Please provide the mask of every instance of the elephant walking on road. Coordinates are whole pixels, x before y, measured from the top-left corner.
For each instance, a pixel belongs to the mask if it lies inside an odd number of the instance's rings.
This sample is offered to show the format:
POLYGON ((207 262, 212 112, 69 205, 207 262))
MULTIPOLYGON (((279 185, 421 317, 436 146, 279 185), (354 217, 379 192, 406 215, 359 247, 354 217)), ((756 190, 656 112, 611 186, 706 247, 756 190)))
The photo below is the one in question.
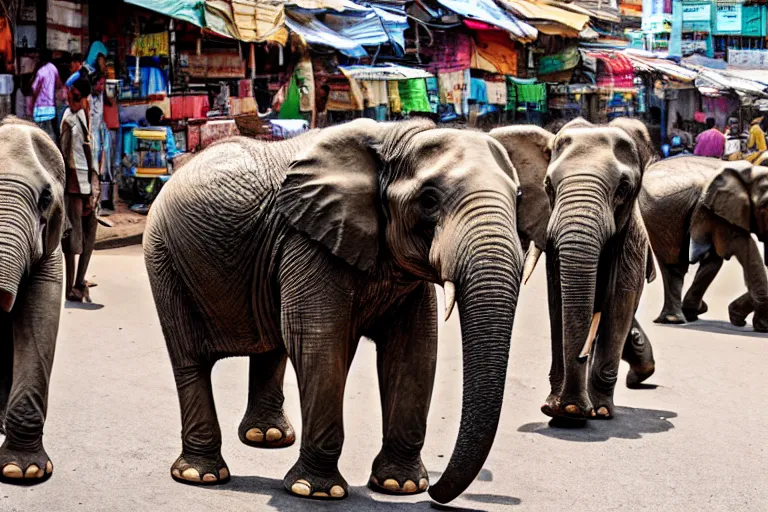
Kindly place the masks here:
POLYGON ((229 480, 229 470, 221 454, 221 437, 209 377, 214 362, 228 356, 250 356, 250 394, 239 437, 248 444, 267 448, 292 444, 295 434, 283 412, 282 380, 288 357, 298 376, 303 423, 300 457, 283 481, 287 491, 299 496, 330 499, 346 498, 349 489, 337 466, 344 438, 342 406, 346 376, 361 335, 376 341, 383 417, 383 447, 373 463, 370 487, 403 495, 425 491, 429 478, 420 456, 435 373, 437 330, 433 282, 444 285, 448 315, 457 301, 460 309, 464 360, 463 416, 454 452, 442 478, 428 491, 437 502, 451 501, 471 483, 488 455, 499 421, 513 320, 522 268, 522 251, 516 228, 517 176, 503 148, 486 134, 436 128, 427 121, 385 124, 359 120, 270 145, 238 137, 215 144, 188 162, 161 191, 149 215, 144 245, 147 269, 175 375, 182 414, 182 453, 170 469, 174 479, 190 484, 217 484, 229 480))
POLYGON ((768 167, 753 166, 745 161, 724 162, 716 159, 700 157, 680 157, 659 162, 650 167, 645 176, 639 202, 654 253, 661 267, 665 293, 664 305, 656 323, 679 324, 695 320, 709 309, 702 298, 725 260, 735 256, 743 268, 747 292, 732 302, 728 307, 731 324, 745 326, 747 316, 754 311, 753 326, 757 332, 768 332, 768 277, 759 249, 752 237, 754 232, 762 242, 768 241, 768 167), (694 281, 683 299, 683 282, 689 263, 700 263, 694 281))
POLYGON ((64 162, 57 148, 46 133, 31 123, 14 118, 6 118, 0 125, 0 145, 4 158, 0 173, 0 433, 4 433, 5 439, 0 449, 0 480, 7 483, 29 484, 45 481, 53 473, 53 465, 43 445, 43 430, 46 417, 49 385, 59 324, 63 278, 61 240, 65 225, 64 202, 64 162))
POLYGON ((546 251, 552 344, 551 391, 541 411, 552 417, 609 419, 614 415, 613 395, 621 356, 630 361, 631 369, 627 379, 628 385, 635 385, 650 376, 655 368, 650 344, 634 317, 643 287, 644 278, 653 278, 653 266, 649 256, 648 240, 636 201, 644 170, 654 155, 647 129, 638 121, 619 119, 606 126, 595 126, 579 118, 565 125, 556 136, 535 127, 512 127, 491 132, 507 148, 520 176, 522 192, 520 211, 533 207, 525 202, 542 196, 535 184, 543 182, 549 207, 533 206, 548 221, 544 229, 528 229, 537 234, 526 258, 526 277, 530 272, 540 251, 546 251), (538 174, 531 186, 526 174, 538 174))

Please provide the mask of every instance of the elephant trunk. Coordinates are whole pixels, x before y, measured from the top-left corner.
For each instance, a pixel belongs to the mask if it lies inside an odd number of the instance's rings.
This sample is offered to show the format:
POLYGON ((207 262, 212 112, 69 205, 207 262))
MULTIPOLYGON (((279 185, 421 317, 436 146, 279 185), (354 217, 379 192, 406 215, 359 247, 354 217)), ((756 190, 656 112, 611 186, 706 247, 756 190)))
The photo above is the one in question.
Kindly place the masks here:
MULTIPOLYGON (((614 228, 612 215, 603 208, 604 201, 597 197, 588 201, 583 192, 572 200, 568 200, 568 194, 556 205, 548 235, 550 247, 554 248, 554 255, 558 275, 553 277, 559 280, 562 319, 552 319, 562 324, 564 360, 567 369, 577 362, 582 363, 586 361, 598 330, 602 298, 596 295, 597 289, 600 293, 607 283, 598 284, 601 254, 614 228)), ((584 389, 580 380, 586 376, 586 370, 569 375, 566 371, 566 392, 577 388, 584 389)))
POLYGON ((6 190, 4 185, 0 189, 0 196, 8 199, 0 199, 0 310, 10 312, 13 307, 21 280, 27 271, 32 249, 32 239, 35 228, 27 207, 19 203, 19 192, 18 187, 13 187, 14 190, 6 190))
POLYGON ((465 208, 457 232, 458 247, 448 250, 455 264, 444 268, 444 274, 454 279, 461 323, 463 358, 463 397, 460 429, 452 455, 444 474, 429 491, 432 498, 443 504, 454 499, 469 486, 481 469, 491 449, 500 417, 510 345, 511 334, 520 283, 522 262, 520 243, 514 230, 514 216, 509 205, 501 201, 490 207, 486 197, 486 205, 478 208, 465 208))

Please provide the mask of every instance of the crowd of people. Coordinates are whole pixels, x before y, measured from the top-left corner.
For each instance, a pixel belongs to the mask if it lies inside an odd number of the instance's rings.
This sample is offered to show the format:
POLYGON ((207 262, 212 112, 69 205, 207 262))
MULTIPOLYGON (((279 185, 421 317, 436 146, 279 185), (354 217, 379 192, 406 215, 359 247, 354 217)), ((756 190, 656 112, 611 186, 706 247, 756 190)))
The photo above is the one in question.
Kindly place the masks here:
POLYGON ((753 120, 747 133, 743 132, 739 127, 739 120, 732 116, 728 121, 728 125, 721 131, 716 125, 715 118, 706 118, 706 130, 698 135, 693 155, 729 160, 746 160, 752 163, 760 164, 768 159, 768 145, 766 141, 766 133, 768 129, 768 117, 762 116, 753 120))

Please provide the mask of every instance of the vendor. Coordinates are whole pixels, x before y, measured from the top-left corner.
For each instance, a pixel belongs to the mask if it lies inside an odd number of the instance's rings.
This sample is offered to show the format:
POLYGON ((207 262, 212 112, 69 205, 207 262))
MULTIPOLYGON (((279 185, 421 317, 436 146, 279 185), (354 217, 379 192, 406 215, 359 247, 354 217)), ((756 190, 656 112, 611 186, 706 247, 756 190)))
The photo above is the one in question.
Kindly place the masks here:
MULTIPOLYGON (((145 116, 147 123, 151 126, 158 127, 162 126, 162 122, 164 119, 164 114, 161 108, 156 106, 152 106, 147 109, 145 116)), ((174 136, 170 127, 166 125, 167 137, 166 135, 167 153, 167 158, 171 160, 183 152, 177 150, 174 136)))
POLYGON ((768 118, 764 116, 755 119, 751 122, 751 126, 749 132, 749 137, 747 143, 747 149, 748 153, 745 158, 747 160, 753 163, 768 149, 766 142, 766 130, 768 130, 768 118))

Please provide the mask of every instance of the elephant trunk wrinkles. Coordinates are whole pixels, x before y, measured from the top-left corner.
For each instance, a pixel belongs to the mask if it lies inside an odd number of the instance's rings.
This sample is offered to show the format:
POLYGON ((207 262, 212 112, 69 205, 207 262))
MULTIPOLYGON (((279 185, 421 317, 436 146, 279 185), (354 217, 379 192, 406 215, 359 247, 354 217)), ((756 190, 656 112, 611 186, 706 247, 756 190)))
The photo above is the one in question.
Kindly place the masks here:
POLYGON ((600 221, 605 212, 594 204, 585 204, 582 196, 581 201, 572 203, 564 202, 556 206, 557 221, 551 225, 549 234, 550 244, 554 247, 560 283, 562 312, 563 354, 566 367, 576 362, 582 349, 587 341, 593 314, 599 311, 601 305, 596 303, 596 290, 598 286, 598 272, 601 253, 608 238, 611 227, 600 221))
POLYGON ((500 202, 495 207, 468 208, 460 224, 455 264, 451 274, 456 284, 461 323, 463 355, 463 402, 459 434, 448 466, 440 480, 428 490, 431 497, 442 504, 454 499, 469 486, 481 469, 489 453, 496 433, 501 410, 510 345, 511 334, 520 283, 522 255, 516 233, 509 227, 515 225, 510 206, 500 202))
MULTIPOLYGON (((32 235, 35 231, 32 219, 28 214, 26 208, 14 201, 10 204, 0 199, 0 309, 6 312, 10 311, 14 304, 20 283, 26 271, 31 257, 32 243, 32 235)), ((10 198, 18 198, 18 191, 14 190, 10 198)), ((0 189, 0 194, 5 194, 4 187, 0 189)))

